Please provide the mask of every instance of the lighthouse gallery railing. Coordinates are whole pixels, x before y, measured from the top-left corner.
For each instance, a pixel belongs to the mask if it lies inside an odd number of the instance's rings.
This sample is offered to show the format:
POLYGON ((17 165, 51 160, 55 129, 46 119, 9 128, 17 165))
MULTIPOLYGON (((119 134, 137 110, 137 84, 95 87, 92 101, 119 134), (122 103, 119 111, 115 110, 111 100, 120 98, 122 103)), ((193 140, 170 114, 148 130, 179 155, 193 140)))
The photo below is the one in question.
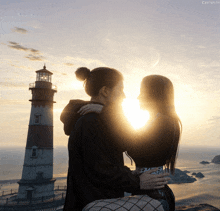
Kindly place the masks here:
MULTIPOLYGON (((30 83, 29 86, 29 88, 36 88, 36 87, 35 83, 30 83)), ((52 85, 52 89, 55 90, 57 90, 57 86, 56 85, 52 85)))

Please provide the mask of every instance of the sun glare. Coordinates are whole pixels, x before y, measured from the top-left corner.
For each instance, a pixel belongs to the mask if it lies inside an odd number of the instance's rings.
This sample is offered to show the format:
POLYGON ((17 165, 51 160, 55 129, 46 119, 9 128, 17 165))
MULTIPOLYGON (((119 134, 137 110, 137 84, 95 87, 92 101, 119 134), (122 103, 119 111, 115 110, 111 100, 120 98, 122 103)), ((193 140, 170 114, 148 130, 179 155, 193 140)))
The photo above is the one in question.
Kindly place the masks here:
POLYGON ((63 108, 57 108, 52 110, 54 111, 52 112, 57 113, 61 113, 63 110, 63 108))
POLYGON ((141 110, 139 105, 139 101, 136 99, 125 99, 122 104, 123 110, 127 118, 131 124, 135 129, 138 129, 144 126, 148 120, 149 118, 149 113, 146 111, 141 110))
POLYGON ((71 83, 71 89, 83 89, 83 83, 79 81, 74 80, 76 81, 72 82, 71 83))

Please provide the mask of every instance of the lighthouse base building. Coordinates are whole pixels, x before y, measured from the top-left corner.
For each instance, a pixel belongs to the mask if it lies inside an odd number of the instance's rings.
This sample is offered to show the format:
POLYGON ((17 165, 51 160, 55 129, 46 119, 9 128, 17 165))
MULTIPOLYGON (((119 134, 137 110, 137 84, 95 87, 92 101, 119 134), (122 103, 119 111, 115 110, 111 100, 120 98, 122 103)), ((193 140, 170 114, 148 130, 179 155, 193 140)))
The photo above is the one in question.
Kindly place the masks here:
POLYGON ((44 198, 53 197, 54 195, 54 182, 57 180, 53 178, 52 179, 51 174, 53 174, 53 167, 51 164, 51 160, 53 164, 53 149, 48 149, 38 148, 34 145, 33 148, 26 148, 25 153, 25 161, 23 167, 22 178, 19 182, 18 180, 19 188, 17 198, 18 199, 31 200, 35 198, 39 198, 46 197, 44 198), (38 155, 34 156, 33 157, 33 152, 35 152, 35 149, 38 155), (48 163, 44 163, 46 162, 43 160, 47 160, 48 163))

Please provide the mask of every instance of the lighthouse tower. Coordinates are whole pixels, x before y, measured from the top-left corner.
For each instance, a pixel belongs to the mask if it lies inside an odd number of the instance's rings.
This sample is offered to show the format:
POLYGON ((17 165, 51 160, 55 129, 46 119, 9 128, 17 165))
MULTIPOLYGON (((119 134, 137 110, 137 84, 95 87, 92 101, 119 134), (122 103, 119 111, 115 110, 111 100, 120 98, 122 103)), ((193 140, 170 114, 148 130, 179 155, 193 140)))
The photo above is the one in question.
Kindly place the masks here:
POLYGON ((35 198, 41 197, 49 198, 54 196, 54 183, 56 179, 53 178, 53 103, 56 103, 53 100, 54 93, 57 92, 56 86, 52 85, 51 78, 53 73, 47 70, 45 64, 43 69, 36 71, 37 74, 35 83, 30 84, 29 88, 32 92, 31 107, 31 111, 28 132, 26 146, 25 151, 25 155, 21 180, 18 181, 19 187, 17 198, 23 200, 21 199, 31 200, 35 198))

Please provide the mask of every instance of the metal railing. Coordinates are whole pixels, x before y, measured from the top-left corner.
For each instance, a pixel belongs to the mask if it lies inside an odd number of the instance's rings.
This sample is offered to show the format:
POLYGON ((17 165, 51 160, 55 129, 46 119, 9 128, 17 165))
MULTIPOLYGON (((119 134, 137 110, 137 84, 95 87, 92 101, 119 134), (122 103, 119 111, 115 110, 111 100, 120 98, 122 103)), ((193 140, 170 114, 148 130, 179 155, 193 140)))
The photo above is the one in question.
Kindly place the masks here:
POLYGON ((35 83, 29 83, 29 88, 35 88, 35 83))
POLYGON ((55 192, 56 191, 62 191, 67 190, 67 186, 58 186, 60 185, 54 187, 55 192))
MULTIPOLYGON (((0 197, 0 209, 1 211, 1 206, 17 206, 30 205, 30 204, 34 206, 46 206, 44 205, 54 203, 52 204, 56 205, 56 203, 60 205, 60 201, 61 202, 65 199, 66 195, 66 193, 64 190, 61 194, 59 191, 63 191, 60 189, 58 190, 54 190, 54 196, 47 197, 45 196, 34 198, 31 200, 26 200, 17 198, 17 195, 9 197, 0 197)), ((4 196, 6 196, 5 194, 4 196)), ((8 194, 7 196, 9 196, 8 194)), ((62 206, 62 203, 61 204, 62 206)))
POLYGON ((16 189, 12 189, 7 191, 2 191, 0 194, 0 199, 1 197, 2 196, 13 195, 18 193, 18 190, 16 189))
MULTIPOLYGON (((35 88, 36 87, 35 83, 29 83, 29 88, 35 88)), ((57 91, 57 86, 53 84, 52 85, 52 89, 57 91)))
POLYGON ((57 91, 57 86, 56 85, 52 85, 52 89, 57 91))
MULTIPOLYGON (((0 199, 2 196, 13 195, 18 193, 18 189, 10 189, 12 190, 2 191, 0 194, 0 199)), ((59 186, 54 186, 54 191, 65 191, 67 188, 67 186, 61 186, 57 185, 59 186)))

